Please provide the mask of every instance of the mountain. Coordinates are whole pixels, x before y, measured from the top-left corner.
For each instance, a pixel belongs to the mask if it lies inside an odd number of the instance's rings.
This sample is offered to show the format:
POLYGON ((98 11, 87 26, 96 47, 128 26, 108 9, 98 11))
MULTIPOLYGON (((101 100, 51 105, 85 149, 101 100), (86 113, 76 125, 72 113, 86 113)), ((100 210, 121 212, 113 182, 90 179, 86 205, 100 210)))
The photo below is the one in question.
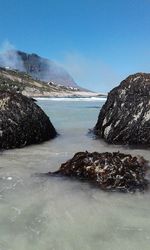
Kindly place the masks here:
POLYGON ((32 97, 89 97, 98 96, 101 94, 91 92, 89 91, 84 91, 78 88, 73 87, 69 87, 61 85, 58 85, 53 82, 46 82, 35 79, 34 80, 31 76, 24 72, 20 72, 19 70, 15 70, 9 69, 6 67, 4 68, 0 67, 0 90, 4 91, 18 92, 23 94, 24 95, 32 97))
POLYGON ((58 65, 54 62, 45 58, 39 56, 35 54, 30 54, 20 51, 13 50, 9 50, 7 51, 6 51, 2 54, 0 54, 0 65, 1 67, 5 67, 9 69, 17 69, 15 70, 23 71, 31 76, 35 79, 38 80, 46 82, 53 82, 54 84, 58 84, 66 86, 75 87, 79 88, 73 79, 67 71, 58 65))

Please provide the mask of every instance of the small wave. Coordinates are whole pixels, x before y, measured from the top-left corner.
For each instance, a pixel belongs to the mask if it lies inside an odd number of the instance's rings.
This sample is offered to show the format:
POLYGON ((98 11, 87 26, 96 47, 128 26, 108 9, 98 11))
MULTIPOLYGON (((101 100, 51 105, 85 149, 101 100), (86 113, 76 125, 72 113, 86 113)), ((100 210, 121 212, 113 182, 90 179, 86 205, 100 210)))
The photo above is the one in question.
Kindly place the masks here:
POLYGON ((40 97, 36 98, 33 98, 37 100, 48 101, 69 101, 73 102, 78 101, 85 101, 83 102, 90 101, 102 101, 102 102, 106 101, 106 97, 77 97, 79 98, 73 97, 75 98, 71 97, 65 97, 67 98, 62 97, 64 98, 60 97, 53 97, 55 98, 51 97, 53 98, 49 97, 40 97))

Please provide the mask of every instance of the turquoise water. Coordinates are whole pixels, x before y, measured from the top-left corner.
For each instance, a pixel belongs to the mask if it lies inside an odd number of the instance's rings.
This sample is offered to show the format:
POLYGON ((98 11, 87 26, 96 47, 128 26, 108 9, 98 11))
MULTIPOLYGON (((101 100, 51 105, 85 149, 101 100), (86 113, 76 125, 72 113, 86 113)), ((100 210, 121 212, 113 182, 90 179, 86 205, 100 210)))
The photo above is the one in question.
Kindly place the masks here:
POLYGON ((119 150, 126 153, 131 152, 135 155, 143 155, 146 159, 150 160, 149 150, 142 150, 134 149, 130 150, 118 146, 108 145, 101 140, 95 140, 91 137, 87 135, 89 129, 95 125, 103 101, 60 101, 40 100, 38 103, 50 117, 55 127, 60 135, 54 140, 38 145, 30 146, 25 148, 5 151, 1 154, 0 171, 0 250, 101 250, 150 250, 150 217, 149 213, 150 203, 150 192, 133 194, 107 193, 92 187, 87 183, 83 183, 67 179, 45 177, 38 174, 58 169, 61 163, 73 156, 75 152, 85 150, 102 152, 119 150))

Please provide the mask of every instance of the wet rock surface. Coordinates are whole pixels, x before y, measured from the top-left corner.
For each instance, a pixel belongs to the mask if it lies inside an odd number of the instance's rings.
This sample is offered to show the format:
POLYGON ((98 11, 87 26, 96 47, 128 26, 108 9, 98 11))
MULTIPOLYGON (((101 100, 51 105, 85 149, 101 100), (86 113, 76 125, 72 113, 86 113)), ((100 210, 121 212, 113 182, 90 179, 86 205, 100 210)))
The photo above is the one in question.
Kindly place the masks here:
POLYGON ((142 191, 146 189, 148 185, 148 181, 145 179, 145 175, 147 168, 147 164, 146 160, 142 157, 134 157, 129 154, 125 154, 117 152, 111 153, 105 152, 107 153, 101 153, 95 152, 91 153, 87 152, 79 152, 75 154, 73 158, 62 164, 59 170, 52 173, 50 172, 47 174, 51 176, 56 175, 74 177, 80 180, 86 180, 96 185, 100 188, 104 190, 111 190, 115 191, 115 190, 127 192, 133 192, 137 190, 142 191))
POLYGON ((22 147, 31 144, 39 143, 50 139, 56 137, 56 131, 48 117, 42 110, 35 102, 32 98, 25 97, 22 94, 2 91, 0 91, 0 149, 5 149, 22 147))
POLYGON ((112 90, 108 95, 107 101, 103 106, 100 112, 97 123, 94 129, 94 133, 102 138, 104 138, 108 143, 119 144, 137 145, 150 146, 150 74, 142 73, 138 73, 128 77, 117 87, 112 90))

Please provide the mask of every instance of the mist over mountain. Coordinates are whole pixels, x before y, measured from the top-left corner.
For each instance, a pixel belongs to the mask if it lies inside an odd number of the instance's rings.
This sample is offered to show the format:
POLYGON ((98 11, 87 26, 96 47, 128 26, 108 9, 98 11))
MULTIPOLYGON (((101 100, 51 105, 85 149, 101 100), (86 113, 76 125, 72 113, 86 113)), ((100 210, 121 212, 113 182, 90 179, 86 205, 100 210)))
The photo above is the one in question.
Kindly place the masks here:
POLYGON ((65 86, 78 87, 77 85, 69 73, 64 69, 52 61, 41 57, 36 54, 30 54, 20 51, 14 50, 10 50, 4 51, 4 52, 0 54, 0 66, 3 67, 7 67, 12 69, 16 69, 20 71, 23 71, 30 75, 35 79, 47 82, 53 82, 56 84, 60 84, 65 86))

